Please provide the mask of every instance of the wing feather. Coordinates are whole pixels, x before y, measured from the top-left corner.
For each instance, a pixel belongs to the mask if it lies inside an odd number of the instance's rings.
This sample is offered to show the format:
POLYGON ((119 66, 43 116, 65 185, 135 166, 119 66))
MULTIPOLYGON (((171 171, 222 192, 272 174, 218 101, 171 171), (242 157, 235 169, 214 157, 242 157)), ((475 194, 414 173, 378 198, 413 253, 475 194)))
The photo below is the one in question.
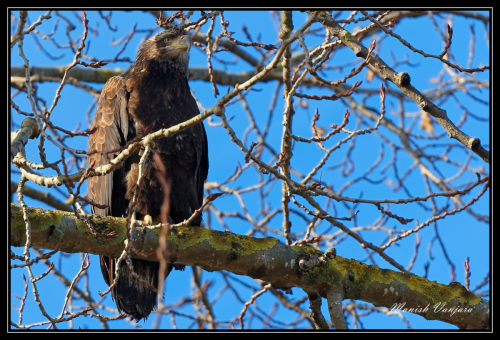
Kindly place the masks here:
MULTIPOLYGON (((129 118, 127 111, 128 92, 123 78, 117 76, 109 79, 102 90, 98 105, 91 128, 97 127, 97 131, 89 137, 88 144, 88 151, 92 152, 96 151, 100 153, 95 153, 88 156, 89 164, 95 160, 95 167, 107 164, 115 155, 109 152, 126 144, 127 139, 129 118)), ((112 207, 113 189, 113 172, 104 176, 97 176, 93 177, 88 180, 88 193, 89 199, 99 204, 107 205, 108 209, 103 209, 92 207, 92 213, 102 216, 113 215, 112 207)))

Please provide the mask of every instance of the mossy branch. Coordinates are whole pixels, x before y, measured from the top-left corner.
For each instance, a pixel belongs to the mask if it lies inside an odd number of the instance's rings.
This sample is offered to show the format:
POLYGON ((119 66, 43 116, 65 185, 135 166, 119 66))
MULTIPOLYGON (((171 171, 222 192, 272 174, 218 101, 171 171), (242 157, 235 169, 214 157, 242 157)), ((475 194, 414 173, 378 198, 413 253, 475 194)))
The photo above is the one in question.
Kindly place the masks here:
MULTIPOLYGON (((272 283, 272 288, 285 289, 299 286, 309 294, 319 294, 324 297, 333 288, 339 288, 344 292, 343 299, 355 299, 390 308, 397 306, 400 310, 420 315, 427 319, 441 320, 463 329, 485 329, 489 327, 489 301, 481 299, 456 282, 445 285, 416 276, 368 265, 338 256, 306 271, 299 269, 299 260, 324 255, 310 246, 288 246, 271 237, 256 238, 202 228, 180 227, 171 230, 168 240, 169 259, 180 264, 200 267, 208 271, 224 270, 272 283)), ((116 232, 116 238, 95 238, 84 223, 68 212, 28 208, 28 215, 31 225, 31 246, 35 248, 53 249, 61 243, 60 250, 70 253, 86 252, 116 257, 122 253, 126 229, 125 218, 87 216, 97 231, 103 233, 116 232)), ((130 254, 134 258, 157 261, 156 252, 160 230, 137 223, 131 233, 131 240, 135 249, 143 254, 130 254), (144 254, 152 254, 148 259, 144 254)), ((22 210, 19 205, 11 204, 10 246, 24 247, 26 234, 22 210)))

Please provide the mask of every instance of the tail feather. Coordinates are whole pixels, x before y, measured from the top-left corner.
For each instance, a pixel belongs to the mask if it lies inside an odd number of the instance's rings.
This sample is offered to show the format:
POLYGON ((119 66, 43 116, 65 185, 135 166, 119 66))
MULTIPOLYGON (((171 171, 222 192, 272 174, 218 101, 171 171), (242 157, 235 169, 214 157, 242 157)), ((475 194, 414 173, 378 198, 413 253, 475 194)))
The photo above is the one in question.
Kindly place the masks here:
MULTIPOLYGON (((157 294, 133 276, 126 262, 122 261, 119 271, 119 276, 116 284, 112 291, 112 297, 116 302, 119 311, 131 316, 138 322, 142 319, 146 320, 150 313, 156 309, 157 303, 157 294)), ((132 259, 132 263, 135 272, 144 280, 153 286, 158 290, 158 277, 159 263, 136 259, 132 259)), ((100 256, 101 271, 108 286, 113 282, 109 279, 114 278, 115 260, 106 256, 100 256)), ((173 268, 177 270, 184 270, 185 265, 181 265, 169 263, 167 268, 166 278, 173 268)))
MULTIPOLYGON (((157 294, 133 276, 126 262, 122 261, 120 268, 120 274, 116 285, 113 290, 118 309, 131 316, 138 321, 144 318, 145 320, 156 307, 157 303, 157 294)), ((158 275, 159 263, 134 259, 132 262, 135 272, 144 280, 156 288, 158 288, 158 275)))

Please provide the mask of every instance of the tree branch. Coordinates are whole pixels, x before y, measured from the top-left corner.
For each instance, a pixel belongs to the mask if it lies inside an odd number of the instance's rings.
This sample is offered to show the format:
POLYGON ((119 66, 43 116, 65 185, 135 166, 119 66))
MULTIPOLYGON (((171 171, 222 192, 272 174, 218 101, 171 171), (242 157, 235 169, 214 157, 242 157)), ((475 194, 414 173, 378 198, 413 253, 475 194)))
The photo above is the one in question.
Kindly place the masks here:
MULTIPOLYGON (((409 76, 404 72, 398 73, 390 67, 379 57, 374 53, 370 53, 371 58, 370 63, 385 79, 389 80, 397 86, 404 93, 425 111, 435 118, 438 123, 444 128, 450 138, 454 138, 478 155, 486 162, 489 163, 490 156, 488 151, 481 146, 480 140, 469 136, 456 127, 454 123, 448 118, 446 111, 440 108, 431 101, 410 84, 409 76), (408 76, 405 79, 404 75, 408 76)), ((324 16, 319 20, 325 27, 329 28, 332 34, 336 36, 348 47, 354 52, 357 57, 366 58, 368 54, 368 49, 357 41, 349 32, 336 23, 333 19, 324 16)))
MULTIPOLYGON (((288 246, 271 237, 261 239, 202 228, 182 227, 172 229, 168 238, 169 259, 176 263, 200 267, 208 271, 224 270, 269 282, 275 289, 286 289, 299 286, 311 295, 316 293, 325 297, 336 287, 344 292, 344 299, 356 299, 391 308, 397 308, 420 315, 427 319, 437 319, 465 329, 484 329, 489 327, 489 301, 481 299, 456 282, 444 285, 413 275, 382 269, 338 256, 306 271, 299 269, 300 259, 308 259, 312 256, 324 256, 320 251, 308 246, 288 246)), ((31 247, 53 249, 61 243, 61 251, 72 253, 86 252, 116 257, 122 254, 126 231, 125 218, 87 216, 99 231, 105 233, 116 231, 117 238, 95 238, 87 227, 71 213, 33 208, 27 208, 27 216, 31 223, 31 247)), ((159 229, 146 226, 140 222, 136 222, 136 227, 132 228, 130 240, 141 254, 132 253, 131 257, 154 261, 158 261, 154 252, 158 245, 159 229), (150 259, 144 256, 152 252, 150 259)), ((25 225, 21 206, 11 204, 10 246, 22 247, 25 243, 25 225)))

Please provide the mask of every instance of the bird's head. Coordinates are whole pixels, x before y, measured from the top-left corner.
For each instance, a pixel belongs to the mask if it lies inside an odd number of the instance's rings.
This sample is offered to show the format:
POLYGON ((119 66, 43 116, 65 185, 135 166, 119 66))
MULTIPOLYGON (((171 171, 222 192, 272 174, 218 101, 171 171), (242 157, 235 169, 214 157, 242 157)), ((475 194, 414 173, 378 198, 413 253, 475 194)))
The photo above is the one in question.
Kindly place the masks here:
POLYGON ((153 59, 162 59, 170 62, 187 73, 188 71, 189 53, 192 43, 191 37, 184 31, 176 26, 172 26, 167 28, 145 42, 139 51, 137 60, 140 62, 146 62, 153 59))

